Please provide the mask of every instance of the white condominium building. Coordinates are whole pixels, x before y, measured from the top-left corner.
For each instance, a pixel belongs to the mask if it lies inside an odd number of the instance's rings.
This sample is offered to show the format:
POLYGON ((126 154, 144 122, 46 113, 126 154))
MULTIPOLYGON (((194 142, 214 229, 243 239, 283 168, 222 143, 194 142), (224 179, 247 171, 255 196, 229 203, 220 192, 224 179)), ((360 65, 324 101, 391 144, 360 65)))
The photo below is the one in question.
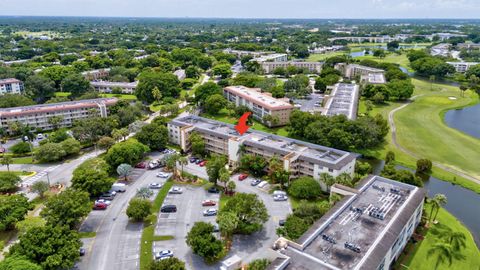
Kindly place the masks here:
POLYGON ((125 94, 133 94, 138 84, 138 82, 137 81, 133 82, 119 82, 99 81, 93 81, 89 84, 94 87, 95 90, 101 93, 110 93, 116 88, 120 88, 122 93, 125 94))
POLYGON ((261 62, 261 66, 264 72, 268 74, 269 73, 273 73, 275 69, 280 68, 286 68, 289 66, 293 66, 299 69, 305 69, 312 73, 319 73, 321 72, 323 63, 319 62, 305 62, 299 61, 277 62, 271 62, 265 61, 267 62, 261 62))
POLYGON ((6 79, 0 79, 0 95, 9 94, 22 94, 24 90, 24 87, 23 82, 17 79, 13 78, 10 78, 6 79))
POLYGON ((451 65, 455 68, 456 72, 463 73, 467 71, 472 67, 480 64, 479 62, 447 62, 447 64, 451 65))
POLYGON ((93 70, 82 72, 82 77, 83 75, 86 80, 93 81, 100 80, 108 77, 110 73, 110 69, 108 68, 104 69, 101 69, 93 70))
POLYGON ((24 125, 28 125, 33 128, 39 128, 43 130, 52 130, 54 126, 49 123, 49 119, 55 116, 62 117, 63 121, 60 125, 62 127, 68 127, 72 126, 75 120, 96 116, 107 117, 108 113, 108 107, 116 104, 118 100, 115 98, 103 98, 99 99, 83 100, 66 102, 47 104, 20 107, 6 108, 0 109, 0 127, 6 128, 7 132, 12 133, 11 124, 17 122, 24 125))

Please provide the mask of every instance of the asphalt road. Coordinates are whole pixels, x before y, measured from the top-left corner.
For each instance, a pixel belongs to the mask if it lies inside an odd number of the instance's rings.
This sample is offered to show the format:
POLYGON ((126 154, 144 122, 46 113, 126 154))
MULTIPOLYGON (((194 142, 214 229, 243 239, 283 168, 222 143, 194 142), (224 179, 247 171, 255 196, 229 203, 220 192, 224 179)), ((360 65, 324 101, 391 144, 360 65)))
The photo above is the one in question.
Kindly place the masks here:
MULTIPOLYGON (((154 182, 163 183, 167 180, 154 176, 159 170, 149 170, 135 169, 134 174, 126 192, 118 194, 106 211, 92 211, 83 224, 80 231, 96 231, 96 236, 93 240, 89 239, 84 242, 87 252, 78 265, 79 269, 84 270, 94 269, 103 270, 115 269, 122 270, 135 270, 139 268, 139 255, 140 243, 143 226, 143 222, 131 222, 126 215, 129 200, 135 196, 137 189, 154 182)), ((151 198, 152 200, 159 191, 154 189, 155 193, 151 198)))

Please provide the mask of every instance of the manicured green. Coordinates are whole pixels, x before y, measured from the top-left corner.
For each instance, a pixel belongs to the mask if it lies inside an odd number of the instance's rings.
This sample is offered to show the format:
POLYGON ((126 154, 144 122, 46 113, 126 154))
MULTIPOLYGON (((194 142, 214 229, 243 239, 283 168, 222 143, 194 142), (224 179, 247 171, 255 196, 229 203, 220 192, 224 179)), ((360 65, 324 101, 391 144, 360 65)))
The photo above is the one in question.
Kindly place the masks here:
POLYGON ((165 241, 174 239, 174 236, 170 235, 161 235, 159 236, 153 236, 152 241, 165 241))
MULTIPOLYGON (((21 172, 22 171, 10 171, 11 174, 12 173, 19 176, 30 176, 34 175, 34 173, 25 171, 21 172)), ((5 174, 9 173, 8 171, 0 171, 0 174, 5 174)))
MULTIPOLYGON (((454 260, 452 265, 440 265, 441 269, 457 270, 478 269, 480 262, 480 253, 474 241, 472 236, 466 227, 445 209, 441 208, 437 216, 438 224, 431 226, 443 226, 453 231, 465 234, 466 238, 466 247, 463 251, 462 254, 466 256, 466 260, 454 260)), ((401 263, 405 265, 410 269, 421 270, 428 270, 435 269, 435 264, 436 262, 434 258, 427 255, 429 248, 434 244, 440 242, 439 235, 434 234, 432 230, 430 230, 425 234, 425 239, 415 245, 411 254, 407 255, 405 259, 401 263)), ((431 208, 427 205, 426 208, 428 214, 431 208)))
POLYGON ((131 94, 102 94, 99 96, 107 98, 115 97, 120 99, 129 100, 137 100, 137 97, 135 95, 131 94))
MULTIPOLYGON (((149 265, 152 260, 153 256, 152 249, 153 241, 160 241, 169 240, 168 237, 170 236, 155 236, 154 232, 157 220, 157 215, 152 213, 144 222, 144 228, 142 234, 141 240, 140 255, 140 270, 147 270, 149 265)), ((153 213, 158 213, 168 192, 173 185, 173 182, 169 181, 164 184, 162 188, 159 192, 153 203, 152 210, 153 213)))
POLYGON ((55 96, 58 97, 68 97, 72 94, 69 92, 55 92, 55 96))
POLYGON ((317 61, 321 61, 325 60, 325 59, 330 57, 337 56, 345 54, 348 54, 348 52, 343 51, 339 51, 337 52, 330 52, 319 54, 310 54, 306 61, 310 61, 313 62, 317 61))
POLYGON ((13 158, 13 163, 11 164, 32 164, 34 163, 31 156, 27 156, 29 157, 25 157, 13 158))
POLYGON ((82 238, 92 238, 96 237, 96 232, 79 232, 79 237, 82 238))
POLYGON ((382 58, 376 57, 372 55, 367 55, 363 56, 355 57, 356 60, 366 60, 364 59, 373 60, 379 62, 383 62, 394 63, 398 64, 403 67, 407 68, 408 71, 412 72, 413 70, 410 66, 409 60, 408 59, 405 54, 401 54, 399 55, 395 53, 388 53, 386 57, 382 58))

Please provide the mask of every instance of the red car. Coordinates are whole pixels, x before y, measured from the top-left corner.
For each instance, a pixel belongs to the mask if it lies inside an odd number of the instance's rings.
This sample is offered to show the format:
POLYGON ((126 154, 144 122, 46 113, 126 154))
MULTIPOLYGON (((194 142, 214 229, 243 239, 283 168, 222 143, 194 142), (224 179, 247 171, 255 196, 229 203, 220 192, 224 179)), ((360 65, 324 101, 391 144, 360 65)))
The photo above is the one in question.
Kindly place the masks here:
POLYGON ((135 168, 145 169, 147 165, 146 162, 141 162, 137 164, 136 163, 135 168))
POLYGON ((199 163, 200 168, 201 167, 205 166, 207 162, 205 161, 203 161, 199 163))
POLYGON ((103 210, 107 209, 107 206, 109 206, 105 203, 95 203, 93 209, 96 210, 103 210))
POLYGON ((215 206, 216 204, 216 202, 212 200, 205 200, 203 201, 202 202, 202 206, 215 206))
POLYGON ((238 176, 238 180, 241 181, 245 180, 248 176, 248 174, 244 173, 243 173, 238 176))

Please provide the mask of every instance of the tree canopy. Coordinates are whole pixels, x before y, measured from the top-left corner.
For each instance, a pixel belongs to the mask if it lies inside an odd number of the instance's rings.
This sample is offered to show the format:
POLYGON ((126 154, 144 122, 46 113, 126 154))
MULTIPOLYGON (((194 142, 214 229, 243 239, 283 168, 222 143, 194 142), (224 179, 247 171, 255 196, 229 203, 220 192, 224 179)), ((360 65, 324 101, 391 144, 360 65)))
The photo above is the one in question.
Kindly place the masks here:
POLYGON ((77 226, 82 218, 88 215, 91 210, 91 205, 88 192, 79 191, 69 188, 64 191, 48 199, 45 206, 41 212, 41 216, 51 225, 68 226, 69 228, 73 228, 77 226))

